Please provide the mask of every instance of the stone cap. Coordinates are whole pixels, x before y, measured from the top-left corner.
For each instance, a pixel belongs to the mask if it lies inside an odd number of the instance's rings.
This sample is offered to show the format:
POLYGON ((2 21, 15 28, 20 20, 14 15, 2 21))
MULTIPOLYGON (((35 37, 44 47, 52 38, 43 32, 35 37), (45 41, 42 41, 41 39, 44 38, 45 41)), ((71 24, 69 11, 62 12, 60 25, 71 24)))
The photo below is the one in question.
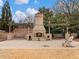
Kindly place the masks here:
POLYGON ((43 13, 37 12, 39 13, 35 14, 35 17, 43 17, 43 13))

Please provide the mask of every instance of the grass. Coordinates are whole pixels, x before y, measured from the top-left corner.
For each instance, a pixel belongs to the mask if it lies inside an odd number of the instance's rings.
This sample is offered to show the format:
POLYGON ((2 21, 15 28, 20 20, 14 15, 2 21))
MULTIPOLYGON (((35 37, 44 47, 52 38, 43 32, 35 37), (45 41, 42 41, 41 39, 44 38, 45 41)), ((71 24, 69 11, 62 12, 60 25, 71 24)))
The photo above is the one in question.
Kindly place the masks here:
POLYGON ((52 49, 0 49, 0 59, 79 59, 79 49, 66 48, 54 49, 50 48, 52 49))

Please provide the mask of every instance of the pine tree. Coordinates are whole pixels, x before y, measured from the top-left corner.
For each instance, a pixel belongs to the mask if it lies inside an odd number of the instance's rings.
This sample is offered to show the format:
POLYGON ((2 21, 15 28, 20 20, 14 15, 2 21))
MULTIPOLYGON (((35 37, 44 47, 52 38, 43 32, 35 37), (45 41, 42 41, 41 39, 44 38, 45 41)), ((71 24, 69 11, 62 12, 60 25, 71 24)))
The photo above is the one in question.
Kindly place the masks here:
POLYGON ((7 31, 9 30, 9 25, 8 25, 11 21, 12 23, 12 16, 10 6, 8 0, 6 0, 6 1, 3 6, 2 9, 2 18, 1 23, 2 21, 1 29, 7 31))

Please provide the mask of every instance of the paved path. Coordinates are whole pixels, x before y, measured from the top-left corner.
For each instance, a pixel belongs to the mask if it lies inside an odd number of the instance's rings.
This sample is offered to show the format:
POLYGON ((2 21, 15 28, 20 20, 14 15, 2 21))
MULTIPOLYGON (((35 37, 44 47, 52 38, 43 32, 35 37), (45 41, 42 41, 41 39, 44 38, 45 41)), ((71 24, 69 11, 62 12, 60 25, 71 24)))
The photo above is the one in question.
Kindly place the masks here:
MULTIPOLYGON (((8 40, 1 42, 0 43, 0 48, 65 48, 63 47, 62 46, 63 41, 64 43, 64 39, 62 40, 58 40, 44 41, 29 41, 22 39, 21 40, 17 39, 15 40, 8 40)), ((74 48, 79 48, 79 42, 74 41, 73 40, 72 45, 76 47, 74 48)))

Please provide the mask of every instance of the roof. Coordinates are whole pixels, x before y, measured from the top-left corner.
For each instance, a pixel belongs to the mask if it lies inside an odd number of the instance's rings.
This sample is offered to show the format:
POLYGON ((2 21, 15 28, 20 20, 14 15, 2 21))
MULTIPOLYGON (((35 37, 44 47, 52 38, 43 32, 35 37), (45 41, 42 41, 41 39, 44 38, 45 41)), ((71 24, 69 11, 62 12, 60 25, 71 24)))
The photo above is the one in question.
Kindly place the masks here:
POLYGON ((17 29, 18 27, 21 28, 27 28, 28 27, 33 28, 34 26, 34 24, 32 23, 26 24, 28 23, 16 23, 14 24, 17 29))

